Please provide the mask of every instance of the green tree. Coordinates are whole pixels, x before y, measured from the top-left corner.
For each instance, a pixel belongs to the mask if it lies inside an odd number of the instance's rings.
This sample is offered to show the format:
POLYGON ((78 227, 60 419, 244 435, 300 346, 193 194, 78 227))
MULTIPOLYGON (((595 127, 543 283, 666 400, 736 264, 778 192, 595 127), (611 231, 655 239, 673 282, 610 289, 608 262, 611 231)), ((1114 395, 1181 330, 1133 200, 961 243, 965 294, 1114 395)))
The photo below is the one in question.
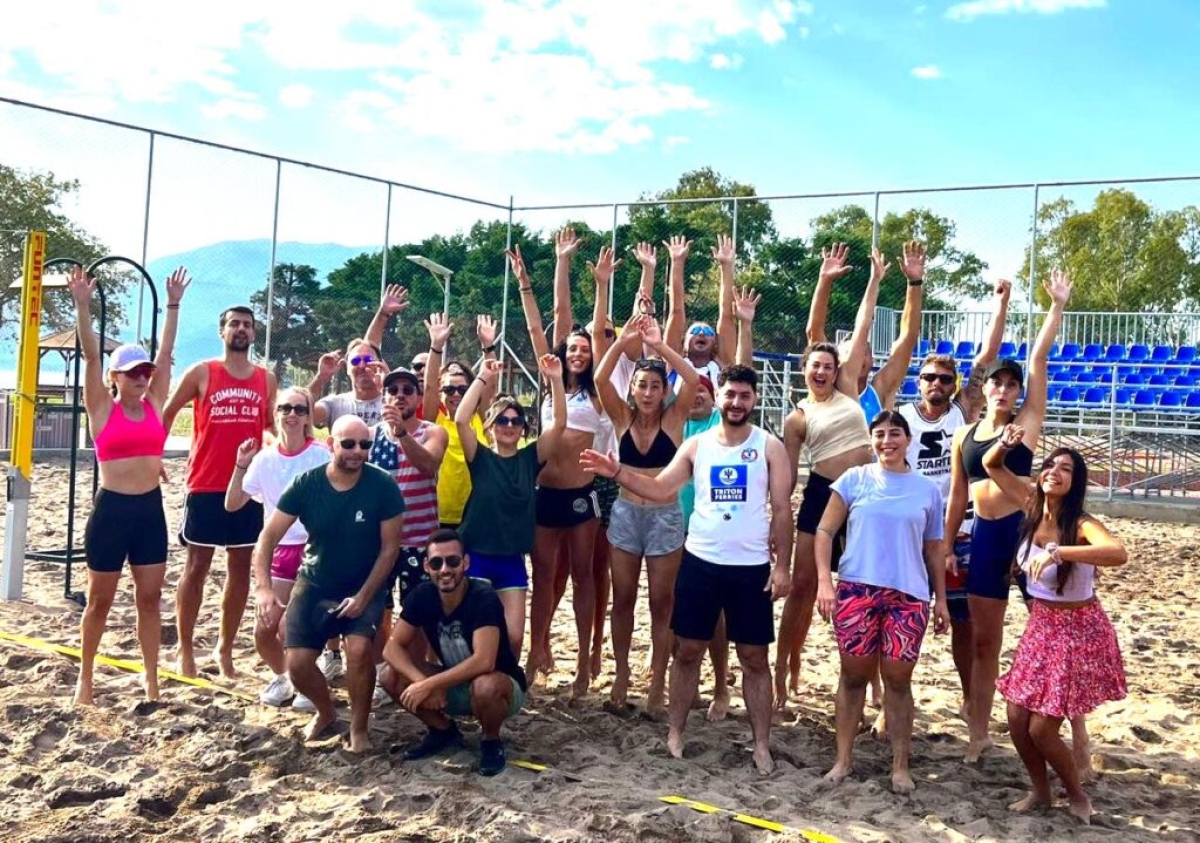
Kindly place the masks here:
MULTIPOLYGON (((5 230, 40 230, 48 233, 47 258, 70 257, 87 264, 103 255, 106 250, 99 240, 82 229, 62 212, 62 203, 79 189, 79 181, 61 180, 51 173, 22 171, 0 164, 0 219, 5 230)), ((0 233, 0 338, 8 338, 13 334, 19 320, 20 290, 11 288, 11 284, 21 278, 24 238, 16 233, 0 233)), ((53 291, 44 297, 42 320, 45 328, 60 329, 74 324, 75 313, 70 297, 61 291, 53 291)), ((121 294, 131 275, 115 273, 106 277, 109 334, 122 323, 126 313, 121 294)))
MULTIPOLYGON (((274 284, 269 288, 265 287, 251 296, 251 304, 260 323, 266 325, 268 293, 270 289, 271 296, 271 355, 276 375, 281 380, 288 365, 314 369, 320 353, 312 341, 317 327, 313 307, 320 290, 316 269, 311 266, 286 263, 277 265, 274 270, 274 284)), ((264 328, 256 332, 255 352, 264 356, 267 332, 264 328)))

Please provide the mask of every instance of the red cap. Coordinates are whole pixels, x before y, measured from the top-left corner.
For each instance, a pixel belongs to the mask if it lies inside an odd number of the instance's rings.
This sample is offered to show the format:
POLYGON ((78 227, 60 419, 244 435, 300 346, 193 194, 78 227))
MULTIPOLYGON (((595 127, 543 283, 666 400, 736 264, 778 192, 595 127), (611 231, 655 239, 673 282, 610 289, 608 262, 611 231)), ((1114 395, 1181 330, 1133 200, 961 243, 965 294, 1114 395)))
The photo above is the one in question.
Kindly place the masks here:
POLYGON ((706 389, 715 399, 715 389, 712 380, 706 375, 699 375, 699 383, 700 387, 706 389))

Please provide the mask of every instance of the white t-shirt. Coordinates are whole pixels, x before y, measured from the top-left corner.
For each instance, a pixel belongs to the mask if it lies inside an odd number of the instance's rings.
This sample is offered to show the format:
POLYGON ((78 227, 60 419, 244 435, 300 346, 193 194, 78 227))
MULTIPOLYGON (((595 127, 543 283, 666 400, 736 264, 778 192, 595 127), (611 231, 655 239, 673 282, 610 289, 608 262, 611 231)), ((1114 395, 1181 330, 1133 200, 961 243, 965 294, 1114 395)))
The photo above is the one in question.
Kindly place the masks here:
POLYGON ((849 509, 846 549, 841 558, 838 573, 839 580, 895 589, 923 601, 930 601, 931 587, 923 556, 923 542, 943 539, 943 503, 936 484, 916 471, 891 472, 876 463, 847 469, 832 485, 832 491, 838 493, 849 509))
MULTIPOLYGON (((701 367, 689 360, 688 361, 699 374, 706 376, 710 379, 715 388, 717 384, 721 367, 714 358, 701 367)), ((675 393, 678 394, 682 387, 684 380, 678 376, 678 372, 672 371, 669 375, 668 379, 675 393)))
POLYGON ((355 398, 355 392, 351 391, 323 397, 317 401, 317 405, 324 408, 328 416, 325 426, 331 429, 335 421, 343 415, 354 415, 358 417, 369 427, 373 427, 380 422, 383 404, 382 394, 373 399, 365 400, 355 398))
MULTIPOLYGON (((264 505, 264 518, 269 518, 275 510, 277 503, 283 492, 295 477, 330 461, 331 455, 326 446, 310 439, 305 448, 296 454, 286 454, 276 445, 265 448, 257 453, 250 464, 243 479, 243 491, 264 505)), ((298 518, 288 530, 280 543, 290 545, 307 543, 308 533, 298 518)))
POLYGON ((967 424, 961 407, 956 401, 951 401, 948 410, 939 419, 931 421, 923 416, 915 403, 901 405, 898 410, 908 423, 912 434, 912 438, 906 455, 910 466, 936 484, 943 499, 948 498, 951 481, 951 461, 952 441, 956 431, 967 424))
POLYGON ((722 428, 717 426, 695 436, 697 444, 693 472, 695 491, 695 504, 685 544, 690 553, 712 564, 738 566, 762 565, 770 562, 769 547, 770 513, 768 505, 769 479, 766 450, 768 439, 764 429, 752 426, 750 436, 739 445, 725 446, 717 438, 722 428))

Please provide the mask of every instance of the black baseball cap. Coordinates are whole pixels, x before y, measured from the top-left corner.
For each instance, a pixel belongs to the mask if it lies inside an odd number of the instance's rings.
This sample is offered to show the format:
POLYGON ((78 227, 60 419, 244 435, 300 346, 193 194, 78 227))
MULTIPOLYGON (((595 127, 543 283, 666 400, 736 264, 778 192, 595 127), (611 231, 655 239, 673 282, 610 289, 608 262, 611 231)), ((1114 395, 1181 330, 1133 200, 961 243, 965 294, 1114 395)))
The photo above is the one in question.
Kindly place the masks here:
POLYGON ((1019 386, 1023 386, 1023 370, 1019 363, 1012 359, 1005 358, 996 361, 989 366, 985 373, 985 379, 991 379, 997 374, 1002 371, 1006 371, 1013 375, 1019 386))
POLYGON ((383 386, 386 387, 400 380, 408 380, 415 386, 420 387, 422 382, 421 378, 414 372, 404 367, 398 367, 387 374, 383 381, 383 386))

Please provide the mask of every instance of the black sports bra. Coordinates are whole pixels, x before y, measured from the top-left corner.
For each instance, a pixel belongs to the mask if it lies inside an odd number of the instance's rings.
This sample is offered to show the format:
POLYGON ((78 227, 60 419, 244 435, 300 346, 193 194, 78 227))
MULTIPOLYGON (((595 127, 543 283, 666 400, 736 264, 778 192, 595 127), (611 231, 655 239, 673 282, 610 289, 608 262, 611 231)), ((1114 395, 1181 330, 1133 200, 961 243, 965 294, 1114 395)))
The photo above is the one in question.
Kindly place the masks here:
MULTIPOLYGON (((983 457, 998 440, 1000 436, 1000 431, 988 439, 978 440, 975 437, 978 422, 971 425, 964 437, 961 449, 962 464, 970 481, 987 480, 989 476, 983 464, 983 457)), ((1023 442, 1005 454, 1004 464, 1015 476, 1026 477, 1032 476, 1033 453, 1023 442)))
POLYGON ((643 453, 639 451, 631 435, 631 429, 627 429, 620 438, 618 445, 618 456, 621 464, 634 468, 655 469, 664 467, 670 463, 677 451, 677 446, 666 432, 660 427, 647 452, 643 453))

